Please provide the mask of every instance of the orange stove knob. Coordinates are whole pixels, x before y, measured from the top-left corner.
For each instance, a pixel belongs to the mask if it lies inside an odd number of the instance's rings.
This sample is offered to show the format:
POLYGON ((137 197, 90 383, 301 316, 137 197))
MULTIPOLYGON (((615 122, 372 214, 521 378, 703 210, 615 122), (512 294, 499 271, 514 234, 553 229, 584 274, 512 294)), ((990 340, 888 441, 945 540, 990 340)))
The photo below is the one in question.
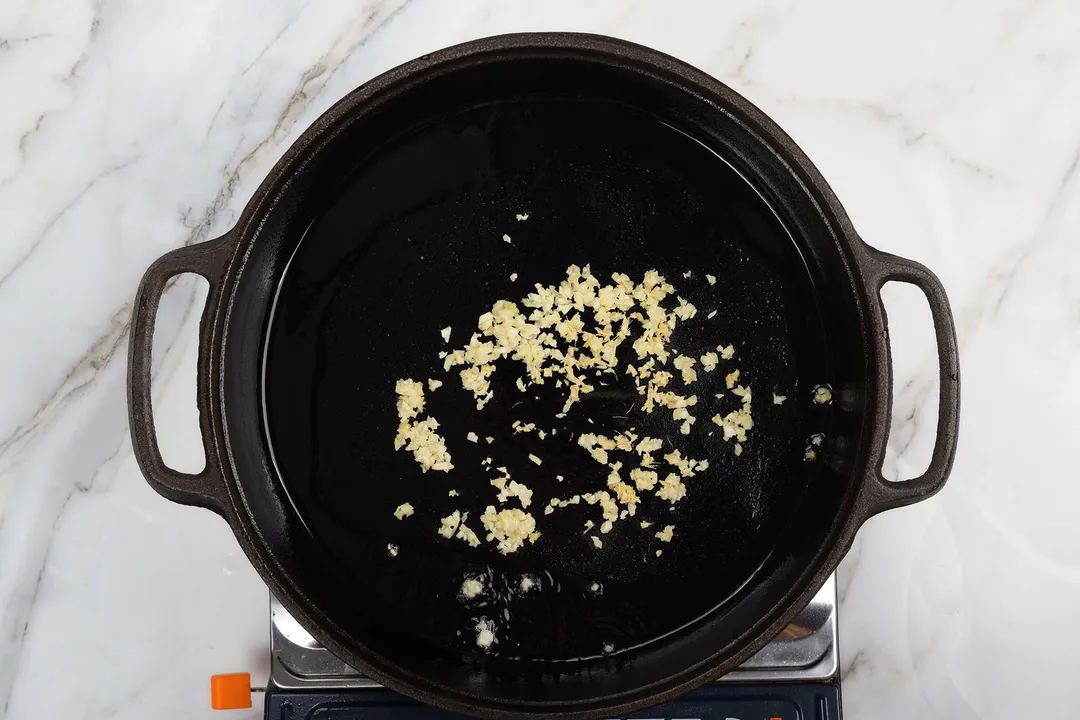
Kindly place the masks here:
POLYGON ((251 678, 249 673, 229 673, 227 674, 217 674, 210 677, 211 707, 216 710, 226 710, 252 708, 251 678))

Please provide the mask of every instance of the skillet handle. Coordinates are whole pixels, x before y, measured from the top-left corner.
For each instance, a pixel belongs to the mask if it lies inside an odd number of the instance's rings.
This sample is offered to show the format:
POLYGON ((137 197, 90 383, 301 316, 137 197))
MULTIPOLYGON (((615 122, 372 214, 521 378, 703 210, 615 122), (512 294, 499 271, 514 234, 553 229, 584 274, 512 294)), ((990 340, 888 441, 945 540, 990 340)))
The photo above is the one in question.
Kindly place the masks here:
POLYGON ((211 389, 210 364, 214 319, 220 302, 224 269, 233 250, 234 243, 231 231, 217 239, 177 249, 159 258, 148 269, 141 280, 135 300, 131 324, 128 372, 128 395, 129 421, 134 455, 143 474, 151 487, 164 497, 177 503, 208 508, 224 516, 229 500, 214 447, 210 407, 211 389), (197 273, 209 282, 209 292, 200 322, 196 396, 205 460, 205 467, 196 474, 179 472, 165 465, 158 446, 152 410, 151 381, 153 336, 159 302, 168 280, 182 273, 197 273))
POLYGON ((907 481, 893 482, 886 480, 882 473, 886 435, 872 453, 868 467, 862 511, 863 520, 882 511, 911 504, 931 497, 943 487, 952 468, 957 448, 960 413, 959 353, 953 317, 948 299, 940 281, 929 269, 917 262, 865 246, 867 253, 861 264, 864 273, 873 283, 871 288, 878 301, 885 331, 882 375, 884 382, 884 418, 891 418, 893 377, 888 343, 887 320, 879 292, 887 281, 897 281, 912 284, 923 292, 928 301, 934 325, 939 363, 939 396, 937 436, 930 464, 922 475, 907 481))

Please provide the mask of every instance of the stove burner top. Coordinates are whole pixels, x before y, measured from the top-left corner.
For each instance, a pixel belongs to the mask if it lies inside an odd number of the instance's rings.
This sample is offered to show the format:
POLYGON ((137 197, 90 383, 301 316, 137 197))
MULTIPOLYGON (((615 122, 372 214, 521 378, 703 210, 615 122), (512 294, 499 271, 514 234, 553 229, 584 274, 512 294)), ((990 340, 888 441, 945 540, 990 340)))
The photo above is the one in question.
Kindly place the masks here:
MULTIPOLYGON (((830 578, 810 603, 782 633, 742 666, 716 681, 716 689, 728 687, 730 691, 718 690, 693 697, 729 696, 743 683, 787 683, 777 696, 786 697, 786 689, 805 683, 832 683, 838 692, 837 670, 839 666, 836 638, 836 579, 830 578)), ((275 598, 270 599, 270 691, 304 691, 316 693, 331 691, 379 690, 380 685, 358 673, 324 648, 294 620, 275 598)), ((831 716, 806 712, 798 717, 835 719, 839 717, 838 707, 831 716)), ((765 717, 784 718, 788 715, 774 715, 765 717)), ((270 699, 268 695, 267 704, 270 719, 270 699)))

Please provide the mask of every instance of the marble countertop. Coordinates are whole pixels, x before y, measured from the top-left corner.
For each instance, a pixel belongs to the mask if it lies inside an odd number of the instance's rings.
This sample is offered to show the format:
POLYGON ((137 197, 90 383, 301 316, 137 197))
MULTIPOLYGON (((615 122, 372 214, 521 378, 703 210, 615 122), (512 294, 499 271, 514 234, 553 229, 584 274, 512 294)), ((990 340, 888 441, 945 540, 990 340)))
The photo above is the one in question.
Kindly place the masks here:
MULTIPOLYGON (((1073 453, 1080 435, 1080 6, 1071 0, 964 0, 769 2, 517 0, 195 0, 11 0, 0 5, 0 317, 2 394, 0 398, 0 702, 8 718, 207 718, 207 677, 213 672, 250 670, 260 682, 267 668, 267 591, 217 516, 164 501, 142 480, 129 447, 124 396, 127 332, 136 282, 152 260, 171 248, 212 237, 230 227, 255 187, 296 136, 327 107, 357 84, 413 56, 467 39, 508 31, 564 29, 607 33, 656 47, 697 65, 746 95, 784 126, 820 168, 871 245, 924 261, 943 278, 956 314, 965 383, 961 446, 950 485, 932 501, 875 518, 864 527, 840 571, 842 660, 846 718, 1054 718, 1074 702, 1080 635, 1074 616, 1080 606, 1080 479, 1073 453)), ((914 288, 889 285, 884 294, 892 324, 897 379, 888 471, 909 477, 926 465, 934 438, 936 368, 928 308, 914 288)), ((196 325, 205 289, 181 280, 164 300, 155 349, 158 424, 167 460, 180 469, 197 469, 202 461, 193 400, 196 325)))

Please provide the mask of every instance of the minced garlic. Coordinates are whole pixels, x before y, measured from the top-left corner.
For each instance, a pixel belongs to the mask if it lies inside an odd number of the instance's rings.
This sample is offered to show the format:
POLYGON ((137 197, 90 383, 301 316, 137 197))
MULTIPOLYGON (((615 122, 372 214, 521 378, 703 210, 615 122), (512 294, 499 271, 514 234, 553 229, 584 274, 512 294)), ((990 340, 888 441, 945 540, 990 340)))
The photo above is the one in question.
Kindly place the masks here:
POLYGON ((481 516, 481 522, 488 533, 486 538, 489 542, 495 541, 500 552, 507 554, 517 551, 527 541, 533 544, 540 535, 535 529, 535 519, 531 515, 517 508, 497 511, 494 506, 488 506, 481 516))
POLYGON ((516 220, 520 222, 528 219, 529 215, 528 213, 520 213, 515 215, 516 220))
POLYGON ((439 331, 444 341, 445 342, 449 342, 450 337, 452 332, 452 327, 448 326, 439 331))
POLYGON ((517 498, 523 508, 527 508, 531 503, 533 493, 531 489, 524 485, 510 479, 508 475, 490 480, 490 484, 500 490, 497 499, 500 503, 505 503, 511 498, 517 498))
POLYGON ((773 404, 778 405, 782 405, 786 399, 786 396, 780 395, 773 393, 773 404))
POLYGON ((497 642, 494 622, 485 618, 481 618, 477 623, 475 627, 476 633, 476 645, 483 650, 489 649, 493 643, 497 642))
POLYGON ((443 385, 442 381, 435 379, 429 379, 427 382, 429 390, 433 391, 436 390, 443 385))
POLYGON ((691 319, 696 316, 697 310, 695 306, 687 301, 680 297, 678 300, 679 305, 672 312, 681 320, 686 321, 691 319))
POLYGON ((637 445, 635 449, 637 453, 642 455, 662 449, 663 445, 663 439, 644 437, 637 445))
POLYGON ((673 473, 660 482, 661 487, 656 493, 659 498, 666 500, 673 505, 683 498, 686 493, 686 489, 679 476, 673 473))
MULTIPOLYGON (((571 265, 563 282, 549 286, 538 285, 521 301, 498 300, 478 318, 475 331, 462 346, 442 352, 444 370, 457 372, 462 388, 473 394, 479 410, 493 398, 492 379, 500 360, 521 362, 517 388, 525 393, 530 385, 553 384, 566 400, 557 417, 565 417, 570 408, 597 385, 610 385, 596 380, 615 372, 630 374, 642 401, 631 407, 650 414, 658 407, 670 412, 682 435, 690 434, 696 420, 692 412, 699 398, 674 392, 673 371, 685 385, 698 381, 698 362, 704 372, 715 372, 721 359, 729 360, 735 355, 733 345, 721 346, 696 358, 682 355, 669 346, 676 324, 693 320, 699 312, 654 270, 647 271, 636 285, 626 274, 613 273, 608 283, 593 276, 589 266, 571 265), (637 360, 619 368, 619 353, 631 348, 637 360)), ((707 470, 709 462, 686 458, 675 448, 663 458, 676 469, 661 480, 657 458, 665 446, 661 438, 639 438, 632 429, 608 437, 594 433, 583 433, 576 441, 598 463, 606 466, 607 490, 579 494, 565 500, 551 498, 544 507, 544 515, 582 500, 602 511, 598 534, 590 537, 596 548, 603 547, 599 536, 612 531, 615 522, 635 515, 645 492, 673 505, 687 495, 683 479, 707 470)), ((424 385, 403 379, 398 386, 399 435, 394 446, 409 448, 423 469, 447 470, 453 467, 434 418, 424 418, 424 385)), ((511 479, 503 467, 492 482, 500 504, 517 498, 522 509, 488 506, 480 518, 486 538, 506 555, 539 538, 535 518, 524 510, 531 505, 533 490, 511 479)), ((736 368, 724 378, 728 389, 741 400, 742 408, 712 421, 724 429, 725 438, 743 441, 752 425, 750 388, 737 385, 740 373, 736 368)), ((456 511, 441 520, 440 535, 480 545, 480 538, 465 525, 467 514, 456 511)), ((513 422, 514 433, 536 432, 535 423, 513 422)), ((674 529, 669 525, 656 536, 669 543, 674 529)), ((427 387, 433 391, 443 383, 429 379, 427 387)), ((529 453, 529 460, 540 467, 542 458, 529 453)), ((443 340, 449 343, 451 327, 442 330, 443 340)), ((480 437, 471 431, 465 437, 476 444, 480 437)), ((714 286, 717 277, 706 274, 706 280, 714 286)), ((536 433, 542 441, 550 434, 542 430, 536 433)), ((586 534, 595 526, 589 519, 586 534)), ((491 459, 483 463, 491 471, 491 459)), ((736 455, 743 450, 736 442, 736 455)))
POLYGON ((594 535, 590 537, 592 542, 594 546, 598 549, 602 548, 603 543, 601 539, 594 535))
POLYGON ((504 242, 508 243, 512 243, 512 241, 509 235, 507 234, 503 234, 502 239, 504 242))
POLYGON ((445 441, 436 431, 439 425, 435 418, 431 417, 417 421, 416 419, 425 407, 423 384, 409 379, 401 379, 396 382, 395 389, 398 396, 397 405, 399 424, 394 443, 395 450, 405 449, 412 452, 415 460, 425 473, 430 469, 447 472, 453 468, 450 455, 446 448, 445 441))
POLYGON ((448 539, 452 538, 457 530, 462 520, 460 511, 456 510, 450 515, 443 517, 440 521, 440 527, 437 533, 448 539))
POLYGON ((387 550, 389 557, 396 557, 399 551, 397 546, 393 544, 387 544, 387 550))
POLYGON ((406 502, 397 507, 394 513, 395 517, 400 520, 406 517, 408 517, 414 514, 414 509, 412 505, 406 502))
POLYGON ((464 541, 472 547, 478 547, 481 543, 477 534, 465 524, 465 518, 463 518, 458 528, 458 530, 455 536, 456 538, 464 541))
POLYGON ((684 458, 679 450, 677 449, 664 456, 664 460, 678 469, 681 477, 692 477, 697 473, 708 469, 709 464, 707 460, 698 461, 691 458, 684 458))
POLYGON ((673 537, 674 527, 673 525, 667 525, 663 530, 656 533, 655 536, 658 539, 663 542, 670 543, 673 537))
POLYGON ((459 593, 466 599, 472 599, 482 594, 484 590, 484 585, 482 579, 478 577, 469 577, 464 580, 459 593))
POLYGON ((629 474, 631 479, 634 483, 638 491, 649 491, 655 486, 658 480, 658 474, 654 471, 635 468, 629 474))

